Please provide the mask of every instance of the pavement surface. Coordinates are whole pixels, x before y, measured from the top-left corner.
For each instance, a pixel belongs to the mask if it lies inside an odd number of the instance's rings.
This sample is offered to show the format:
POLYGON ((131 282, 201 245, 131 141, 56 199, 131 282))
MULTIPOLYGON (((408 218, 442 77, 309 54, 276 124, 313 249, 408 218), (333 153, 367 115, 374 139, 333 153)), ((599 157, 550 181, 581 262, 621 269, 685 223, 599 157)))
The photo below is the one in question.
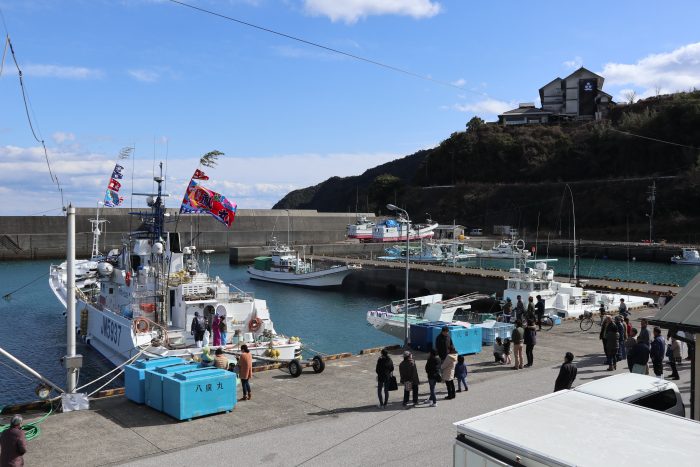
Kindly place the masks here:
MULTIPOLYGON (((452 443, 457 433, 452 423, 551 392, 565 351, 573 351, 579 371, 575 385, 627 370, 621 362, 615 372, 607 372, 596 325, 588 332, 580 331, 577 321, 566 321, 550 331, 538 332, 534 367, 515 371, 511 367, 493 363, 490 347, 484 347, 481 354, 467 356, 469 392, 459 392, 453 401, 441 400, 446 393, 444 384, 439 384, 438 407, 422 405, 405 409, 401 406, 402 391, 391 392, 389 408, 378 409, 374 367, 378 355, 364 355, 328 362, 324 373, 314 374, 309 368, 296 380, 282 369, 256 373, 251 381, 253 400, 238 403, 233 413, 204 417, 187 422, 179 422, 161 413, 119 397, 91 402, 91 410, 50 416, 41 426, 41 436, 30 443, 25 465, 86 465, 175 466, 248 464, 269 466, 452 465, 452 443)), ((681 378, 677 383, 688 406, 690 386, 689 362, 679 366, 681 378)), ((424 366, 425 354, 415 353, 421 381, 425 380, 424 366)), ((426 383, 420 385, 421 403, 427 396, 428 388, 426 383)), ((635 312, 635 317, 653 315, 653 310, 635 312)), ((396 367, 401 358, 398 350, 393 356, 396 367)))

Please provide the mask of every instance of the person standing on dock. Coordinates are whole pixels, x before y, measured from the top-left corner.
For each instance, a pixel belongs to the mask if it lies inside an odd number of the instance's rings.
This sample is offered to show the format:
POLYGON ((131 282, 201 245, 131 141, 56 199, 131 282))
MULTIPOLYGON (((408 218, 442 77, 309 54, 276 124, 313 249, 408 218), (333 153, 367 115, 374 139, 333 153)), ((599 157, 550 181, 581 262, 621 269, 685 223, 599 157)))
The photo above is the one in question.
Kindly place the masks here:
POLYGON ((639 334, 637 338, 637 341, 645 344, 650 346, 651 340, 648 328, 648 322, 646 318, 642 318, 640 322, 640 329, 639 334))
POLYGON ((545 303, 541 296, 542 295, 536 295, 537 301, 535 305, 535 311, 538 329, 541 332, 542 321, 545 313, 545 303))
POLYGON ((443 363, 448 354, 449 350, 452 346, 450 331, 448 326, 444 326, 441 331, 441 332, 436 338, 435 346, 437 353, 440 359, 443 363))
POLYGON ((574 356, 570 351, 565 354, 565 362, 561 365, 558 377, 555 382, 554 392, 566 389, 570 389, 577 375, 577 367, 573 364, 574 356))
POLYGON ((522 320, 524 316, 525 310, 525 309, 524 305, 522 301, 522 298, 519 294, 517 297, 517 302, 515 308, 515 317, 516 321, 519 320, 523 321, 522 320))
POLYGON ((464 356, 460 355, 457 360, 457 364, 455 368, 455 375, 458 382, 457 385, 457 392, 462 392, 461 386, 464 385, 464 391, 468 391, 467 381, 467 377, 468 371, 464 356))
POLYGON ((414 406, 418 404, 418 393, 419 381, 418 372, 414 361, 410 351, 405 351, 403 359, 399 366, 400 381, 404 386, 403 406, 408 408, 409 395, 413 392, 413 404, 414 406))
POLYGON ((517 370, 523 368, 523 350, 524 330, 522 326, 522 322, 519 318, 515 323, 515 327, 511 334, 511 341, 513 345, 514 361, 514 365, 513 369, 517 370))
POLYGON ((14 415, 11 420, 9 428, 2 432, 0 436, 0 466, 5 467, 20 467, 24 465, 23 455, 27 452, 27 444, 25 434, 21 427, 23 420, 20 415, 14 415))
POLYGON ((191 334, 194 338, 196 347, 201 348, 203 347, 203 341, 205 328, 206 326, 204 318, 200 316, 198 311, 195 311, 193 319, 191 325, 191 334))
POLYGON ((442 362, 441 368, 442 372, 442 377, 446 385, 447 393, 446 400, 454 399, 456 397, 456 393, 454 380, 455 376, 455 369, 457 361, 457 354, 455 349, 451 346, 446 357, 442 362))
POLYGON ((668 359, 668 362, 672 372, 670 378, 674 380, 678 380, 680 379, 677 368, 677 363, 681 361, 681 350, 680 345, 677 339, 669 332, 668 337, 668 341, 666 355, 668 359))
POLYGON ((511 321, 512 307, 512 302, 510 298, 509 296, 506 300, 505 304, 503 306, 503 311, 502 318, 503 322, 508 323, 512 322, 511 321))
POLYGON ((227 344, 227 328, 226 317, 227 316, 223 315, 220 317, 219 330, 220 330, 221 346, 225 347, 227 344))
POLYGON ((388 405, 389 391, 388 382, 394 370, 394 364, 386 348, 381 350, 381 355, 377 361, 376 367, 377 381, 377 392, 379 401, 378 408, 384 408, 388 405))
POLYGON ((536 317, 535 314, 534 300, 532 296, 528 297, 528 303, 525 315, 525 320, 528 321, 532 321, 534 322, 536 317))
POLYGON ((247 345, 243 344, 241 347, 241 354, 238 360, 239 368, 239 378, 241 379, 241 383, 243 394, 241 401, 246 400, 251 400, 251 391, 249 381, 252 377, 252 355, 251 355, 247 345))
POLYGON ((634 365, 632 357, 632 352, 634 347, 637 343, 636 336, 638 331, 636 329, 632 328, 628 334, 624 344, 626 351, 626 358, 628 366, 629 371, 632 372, 633 366, 634 365))
POLYGON ((624 298, 620 298, 620 303, 618 309, 619 315, 620 315, 624 318, 628 316, 629 312, 626 304, 624 298))
POLYGON ((430 403, 430 407, 437 407, 437 401, 435 393, 435 387, 437 383, 441 381, 441 362, 435 350, 436 349, 430 349, 428 358, 425 365, 425 369, 428 379, 430 391, 429 398, 424 401, 424 403, 430 403))
POLYGON ((220 325, 220 319, 219 315, 215 313, 211 326, 212 330, 213 346, 218 348, 221 344, 220 325))
POLYGON ((534 362, 534 355, 533 351, 537 341, 536 339, 537 331, 533 320, 529 319, 525 328, 524 333, 524 337, 525 351, 527 359, 527 363, 524 367, 532 367, 534 362))
POLYGON ((650 346, 650 357, 651 357, 654 374, 658 377, 662 377, 663 373, 663 361, 665 354, 666 344, 664 339, 661 334, 661 330, 657 325, 653 330, 654 338, 650 346))

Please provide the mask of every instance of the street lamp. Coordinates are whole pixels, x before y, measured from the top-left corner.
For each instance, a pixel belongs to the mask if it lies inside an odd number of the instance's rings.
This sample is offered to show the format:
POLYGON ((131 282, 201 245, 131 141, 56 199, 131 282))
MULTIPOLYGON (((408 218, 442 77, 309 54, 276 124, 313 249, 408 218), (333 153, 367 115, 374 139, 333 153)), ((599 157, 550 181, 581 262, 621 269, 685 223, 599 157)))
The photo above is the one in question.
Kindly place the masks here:
POLYGON ((409 292, 409 272, 410 246, 409 241, 410 219, 407 211, 392 204, 387 204, 386 208, 392 211, 397 211, 401 213, 405 216, 406 230, 406 259, 405 282, 405 296, 404 319, 404 348, 408 348, 409 335, 408 326, 408 314, 409 292))

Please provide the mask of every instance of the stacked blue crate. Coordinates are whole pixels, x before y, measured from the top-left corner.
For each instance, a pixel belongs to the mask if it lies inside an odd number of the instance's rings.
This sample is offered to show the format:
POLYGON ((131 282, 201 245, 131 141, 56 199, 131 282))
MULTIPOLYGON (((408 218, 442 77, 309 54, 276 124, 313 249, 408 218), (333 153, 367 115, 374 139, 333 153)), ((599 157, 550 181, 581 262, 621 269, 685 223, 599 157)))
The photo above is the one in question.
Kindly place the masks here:
POLYGON ((454 347, 459 355, 473 354, 480 353, 482 345, 482 329, 477 327, 465 328, 460 326, 460 328, 452 329, 450 331, 450 335, 454 347))
POLYGON ((163 412, 179 420, 183 420, 223 412, 230 412, 236 405, 236 377, 234 373, 213 367, 206 367, 182 371, 170 376, 163 376, 163 412))
POLYGON ((158 411, 163 411, 163 392, 164 394, 163 383, 164 377, 173 375, 179 372, 195 369, 201 366, 194 362, 184 362, 184 363, 168 365, 146 371, 145 378, 145 404, 158 411))
POLYGON ((139 360, 134 363, 124 367, 125 395, 128 399, 139 404, 145 404, 145 372, 158 367, 173 364, 186 362, 182 358, 176 357, 160 357, 147 360, 139 360))

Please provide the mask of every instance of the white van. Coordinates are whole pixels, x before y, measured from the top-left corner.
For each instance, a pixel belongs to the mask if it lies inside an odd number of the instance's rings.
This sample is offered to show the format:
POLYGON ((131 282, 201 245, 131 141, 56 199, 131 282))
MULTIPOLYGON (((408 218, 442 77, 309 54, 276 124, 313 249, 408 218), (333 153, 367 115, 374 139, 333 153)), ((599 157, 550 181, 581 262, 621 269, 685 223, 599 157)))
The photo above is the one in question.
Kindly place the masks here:
POLYGON ((482 236, 483 234, 483 230, 479 228, 472 228, 469 233, 470 236, 482 236))
POLYGON ((621 401, 648 408, 684 417, 686 416, 685 407, 678 387, 673 383, 656 377, 631 373, 622 373, 602 378, 576 387, 573 390, 615 401, 621 401))

